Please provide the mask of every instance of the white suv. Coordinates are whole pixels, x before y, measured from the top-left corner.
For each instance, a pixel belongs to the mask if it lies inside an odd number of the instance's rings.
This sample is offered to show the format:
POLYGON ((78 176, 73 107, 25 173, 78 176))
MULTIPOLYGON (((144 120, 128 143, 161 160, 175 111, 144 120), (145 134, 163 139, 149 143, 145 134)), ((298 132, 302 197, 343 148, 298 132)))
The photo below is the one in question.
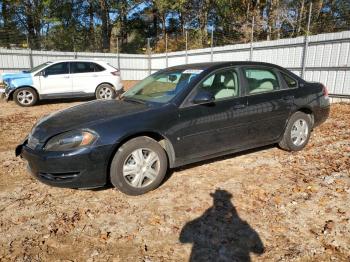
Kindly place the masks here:
POLYGON ((122 90, 120 71, 104 61, 84 60, 66 60, 64 61, 47 62, 36 67, 29 71, 24 71, 20 73, 6 73, 1 76, 5 86, 4 92, 6 99, 12 99, 21 106, 32 106, 40 99, 64 98, 73 97, 96 96, 97 99, 114 99, 122 90))

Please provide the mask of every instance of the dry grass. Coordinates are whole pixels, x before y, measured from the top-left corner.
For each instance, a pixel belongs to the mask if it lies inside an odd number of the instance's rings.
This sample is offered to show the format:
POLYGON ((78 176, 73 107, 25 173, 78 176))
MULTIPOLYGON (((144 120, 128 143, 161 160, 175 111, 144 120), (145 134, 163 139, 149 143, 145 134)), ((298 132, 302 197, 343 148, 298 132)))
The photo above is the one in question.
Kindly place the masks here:
POLYGON ((0 261, 58 260, 93 261, 187 261, 192 253, 193 258, 201 261, 230 258, 232 254, 243 260, 249 258, 260 261, 324 261, 328 260, 349 261, 350 257, 350 161, 350 105, 333 105, 330 119, 313 132, 310 143, 302 152, 289 153, 274 147, 268 147, 177 169, 170 172, 168 180, 158 189, 143 196, 129 197, 111 188, 96 191, 64 189, 46 186, 31 177, 26 171, 25 162, 14 156, 14 148, 25 136, 37 120, 44 115, 81 102, 56 103, 58 101, 29 108, 21 108, 12 103, 1 103, 0 120, 0 261), (211 196, 218 188, 222 190, 211 196))

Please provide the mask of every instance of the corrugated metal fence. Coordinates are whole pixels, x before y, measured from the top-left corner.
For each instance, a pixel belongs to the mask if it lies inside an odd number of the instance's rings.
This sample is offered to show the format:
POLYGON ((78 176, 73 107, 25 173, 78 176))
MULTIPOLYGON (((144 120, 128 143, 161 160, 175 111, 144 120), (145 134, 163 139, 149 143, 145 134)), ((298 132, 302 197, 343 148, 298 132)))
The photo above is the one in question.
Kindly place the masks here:
POLYGON ((139 80, 145 77, 151 73, 163 68, 180 64, 215 61, 247 61, 249 60, 274 63, 289 69, 298 75, 302 75, 304 71, 303 78, 310 81, 322 82, 328 87, 331 94, 344 95, 350 95, 350 31, 343 32, 315 35, 309 37, 307 41, 305 37, 300 37, 270 41, 256 42, 252 44, 240 44, 218 47, 177 52, 173 52, 165 54, 154 54, 150 55, 128 54, 69 52, 41 51, 0 49, 0 71, 11 71, 27 69, 47 61, 78 58, 85 59, 93 59, 104 60, 121 69, 123 80, 139 80))

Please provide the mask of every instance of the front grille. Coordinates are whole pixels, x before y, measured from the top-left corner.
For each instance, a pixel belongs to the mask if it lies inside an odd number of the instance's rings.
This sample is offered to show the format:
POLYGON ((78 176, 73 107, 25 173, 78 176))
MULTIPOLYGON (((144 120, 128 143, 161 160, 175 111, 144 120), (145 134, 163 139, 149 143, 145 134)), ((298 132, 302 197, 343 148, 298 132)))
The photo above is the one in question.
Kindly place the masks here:
POLYGON ((69 181, 73 180, 79 176, 80 172, 76 172, 60 173, 41 173, 43 172, 39 173, 39 176, 42 178, 53 181, 69 181))

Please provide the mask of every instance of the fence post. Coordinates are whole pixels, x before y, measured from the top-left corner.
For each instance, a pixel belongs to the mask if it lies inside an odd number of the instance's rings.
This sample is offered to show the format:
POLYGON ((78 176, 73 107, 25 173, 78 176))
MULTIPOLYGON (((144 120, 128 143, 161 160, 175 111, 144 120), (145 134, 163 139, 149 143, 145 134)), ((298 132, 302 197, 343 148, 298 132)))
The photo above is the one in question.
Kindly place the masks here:
POLYGON ((212 27, 211 34, 211 62, 213 62, 213 33, 214 29, 212 27))
POLYGON ((119 37, 117 37, 117 44, 116 42, 117 46, 117 58, 118 68, 120 71, 120 59, 119 44, 119 37))
POLYGON ((150 42, 150 38, 147 38, 147 46, 148 62, 148 72, 150 76, 151 74, 151 55, 150 42))
POLYGON ((308 54, 309 36, 310 27, 311 19, 312 6, 312 2, 310 2, 309 12, 308 19, 307 30, 305 36, 305 43, 303 52, 302 65, 301 78, 304 78, 306 69, 307 58, 308 54))
POLYGON ((32 50, 33 49, 29 48, 28 56, 30 68, 32 69, 34 67, 33 64, 33 59, 32 50))
POLYGON ((253 15, 252 21, 251 34, 250 49, 250 53, 249 60, 252 61, 253 59, 253 48, 254 34, 254 30, 255 18, 253 15))
POLYGON ((188 64, 188 32, 186 29, 185 34, 185 64, 188 64))
POLYGON ((166 62, 166 69, 168 66, 168 37, 166 32, 165 37, 165 48, 166 62))

